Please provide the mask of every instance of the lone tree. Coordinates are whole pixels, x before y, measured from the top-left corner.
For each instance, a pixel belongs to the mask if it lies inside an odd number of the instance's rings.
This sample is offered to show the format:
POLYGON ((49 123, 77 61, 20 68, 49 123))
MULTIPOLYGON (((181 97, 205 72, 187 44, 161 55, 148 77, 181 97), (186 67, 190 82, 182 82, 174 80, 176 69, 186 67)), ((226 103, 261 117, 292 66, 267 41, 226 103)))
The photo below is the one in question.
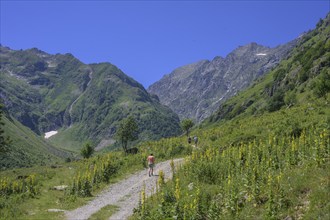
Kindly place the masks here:
POLYGON ((90 158, 94 152, 94 148, 92 147, 90 143, 86 143, 85 145, 81 150, 81 154, 83 157, 84 158, 90 158))
POLYGON ((120 141, 124 151, 127 153, 127 146, 129 141, 133 141, 138 139, 138 126, 135 119, 131 116, 129 116, 129 117, 123 120, 120 124, 116 133, 116 136, 119 141, 120 141))
POLYGON ((190 119, 183 119, 181 122, 181 127, 186 133, 186 134, 188 138, 189 134, 190 129, 194 126, 194 122, 190 119))

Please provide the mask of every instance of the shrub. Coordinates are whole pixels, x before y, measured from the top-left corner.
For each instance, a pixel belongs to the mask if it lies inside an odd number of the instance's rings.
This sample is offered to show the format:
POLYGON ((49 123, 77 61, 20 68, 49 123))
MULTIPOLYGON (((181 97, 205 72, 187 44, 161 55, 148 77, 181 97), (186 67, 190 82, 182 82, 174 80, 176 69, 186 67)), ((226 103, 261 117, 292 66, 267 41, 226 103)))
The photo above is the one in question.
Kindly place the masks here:
POLYGON ((267 108, 269 112, 273 112, 278 110, 285 104, 284 99, 284 94, 283 90, 280 90, 276 91, 274 95, 270 98, 268 102, 268 106, 267 108))
POLYGON ((81 151, 81 156, 82 154, 83 158, 87 158, 91 157, 94 152, 94 148, 92 147, 90 143, 86 143, 84 147, 83 147, 81 151))
POLYGON ((318 79, 315 80, 313 84, 313 91, 316 96, 320 98, 321 97, 326 97, 327 93, 329 93, 330 91, 330 74, 327 69, 324 69, 321 73, 318 79))

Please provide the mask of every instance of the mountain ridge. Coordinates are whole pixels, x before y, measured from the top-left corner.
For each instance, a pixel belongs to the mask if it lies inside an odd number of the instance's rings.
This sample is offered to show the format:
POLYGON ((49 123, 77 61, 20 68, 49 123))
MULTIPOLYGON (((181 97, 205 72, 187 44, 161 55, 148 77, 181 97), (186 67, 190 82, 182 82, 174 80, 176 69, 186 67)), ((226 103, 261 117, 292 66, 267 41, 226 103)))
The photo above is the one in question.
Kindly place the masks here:
POLYGON ((256 79, 278 64, 283 57, 287 56, 289 52, 295 45, 298 40, 294 40, 289 43, 272 48, 266 47, 253 42, 244 46, 240 46, 234 50, 225 57, 217 56, 210 60, 203 60, 180 67, 167 74, 161 79, 148 87, 148 92, 157 95, 162 103, 168 106, 182 118, 191 118, 199 122, 208 117, 225 100, 251 84, 256 79))

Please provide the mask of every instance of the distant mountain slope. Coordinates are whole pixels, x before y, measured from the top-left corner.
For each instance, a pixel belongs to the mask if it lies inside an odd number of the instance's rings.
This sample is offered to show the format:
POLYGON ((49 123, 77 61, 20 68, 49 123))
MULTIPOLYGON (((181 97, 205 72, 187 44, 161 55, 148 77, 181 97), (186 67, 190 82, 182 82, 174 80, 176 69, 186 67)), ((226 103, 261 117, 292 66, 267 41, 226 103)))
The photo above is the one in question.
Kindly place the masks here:
POLYGON ((224 58, 220 57, 215 57, 212 61, 204 60, 178 68, 168 75, 166 75, 160 80, 149 87, 148 90, 151 94, 156 94, 162 103, 168 106, 179 115, 180 118, 192 118, 197 121, 201 121, 207 117, 213 112, 227 99, 248 86, 256 79, 269 71, 281 61, 296 44, 296 40, 287 44, 273 48, 266 47, 253 43, 239 47, 224 58))
POLYGON ((49 165, 58 162, 62 161, 66 158, 73 157, 70 153, 56 149, 44 140, 29 129, 16 120, 12 118, 4 117, 3 119, 5 131, 4 135, 10 137, 11 141, 9 148, 6 152, 0 152, 0 168, 29 167, 35 165, 49 165))
POLYGON ((51 139, 58 139, 53 143, 60 144, 62 148, 70 149, 72 144, 78 149, 82 142, 90 140, 97 144, 101 142, 108 144, 113 142, 112 138, 119 122, 128 115, 132 115, 137 119, 141 133, 141 138, 152 139, 175 135, 180 132, 179 119, 168 107, 162 106, 156 98, 149 95, 141 85, 110 63, 106 63, 87 65, 82 63, 70 54, 60 55, 62 54, 51 55, 36 49, 16 51, 0 46, 0 71, 1 75, 0 96, 11 115, 23 124, 39 134, 52 130, 61 131, 51 139))
POLYGON ((295 105, 313 103, 317 98, 322 98, 327 105, 330 88, 330 13, 326 18, 318 23, 315 30, 311 31, 303 36, 301 40, 293 50, 288 58, 284 60, 274 69, 267 75, 256 82, 251 87, 232 98, 222 105, 209 119, 210 123, 218 121, 231 119, 237 116, 252 115, 258 115, 263 113, 276 111, 282 108, 289 108, 295 105))
MULTIPOLYGON (((70 114, 72 124, 64 131, 64 135, 74 136, 77 141, 83 141, 85 136, 93 138, 98 143, 111 143, 113 140, 113 136, 120 121, 130 115, 136 118, 141 132, 140 139, 157 139, 163 137, 176 135, 180 132, 178 116, 166 106, 161 105, 157 99, 149 95, 142 85, 124 74, 116 67, 108 63, 90 65, 92 73, 92 79, 89 85, 84 92, 76 101, 71 104, 67 118, 70 114)), ((55 139, 62 138, 63 135, 59 134, 55 139)))
POLYGON ((6 107, 12 116, 38 134, 61 127, 65 125, 69 124, 64 116, 66 114, 68 106, 82 93, 88 81, 89 68, 69 54, 63 55, 50 55, 37 49, 23 50, 16 51, 5 47, 0 47, 0 76, 1 82, 0 89, 0 98, 2 98, 6 107))

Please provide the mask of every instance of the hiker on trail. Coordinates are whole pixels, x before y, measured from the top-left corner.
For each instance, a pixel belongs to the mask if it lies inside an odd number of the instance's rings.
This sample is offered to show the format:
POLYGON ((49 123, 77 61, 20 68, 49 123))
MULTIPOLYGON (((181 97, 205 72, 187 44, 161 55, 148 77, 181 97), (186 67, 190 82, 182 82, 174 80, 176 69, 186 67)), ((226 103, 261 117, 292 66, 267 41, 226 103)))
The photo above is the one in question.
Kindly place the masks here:
POLYGON ((195 146, 197 147, 198 139, 197 135, 196 137, 195 135, 193 139, 194 139, 195 146))
POLYGON ((155 159, 153 155, 154 154, 150 154, 147 158, 149 169, 149 178, 151 175, 155 175, 153 174, 154 162, 155 164, 155 159))

